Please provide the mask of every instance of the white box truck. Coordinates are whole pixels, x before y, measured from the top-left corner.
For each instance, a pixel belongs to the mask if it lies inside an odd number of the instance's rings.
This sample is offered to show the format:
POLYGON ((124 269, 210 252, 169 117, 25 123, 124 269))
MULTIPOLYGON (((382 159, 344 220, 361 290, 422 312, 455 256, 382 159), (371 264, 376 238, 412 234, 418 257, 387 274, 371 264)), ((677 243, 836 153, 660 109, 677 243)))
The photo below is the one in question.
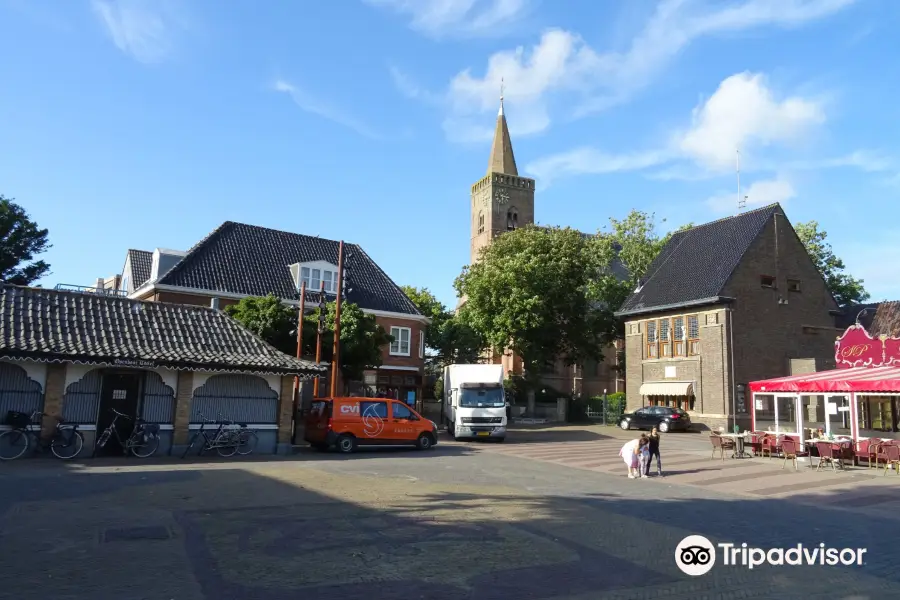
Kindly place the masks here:
POLYGON ((450 434, 457 440, 482 438, 503 441, 506 435, 507 425, 507 401, 503 385, 504 373, 502 365, 480 364, 459 364, 446 366, 443 373, 443 414, 450 434))

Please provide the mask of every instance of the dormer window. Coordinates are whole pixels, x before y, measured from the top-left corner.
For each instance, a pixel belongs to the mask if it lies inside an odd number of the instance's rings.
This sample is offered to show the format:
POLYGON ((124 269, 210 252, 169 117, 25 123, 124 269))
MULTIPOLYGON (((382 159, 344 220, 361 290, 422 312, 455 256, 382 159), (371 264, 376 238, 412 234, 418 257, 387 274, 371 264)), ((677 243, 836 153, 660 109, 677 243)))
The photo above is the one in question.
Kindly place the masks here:
POLYGON ((329 293, 334 293, 336 290, 336 283, 337 275, 335 271, 324 269, 308 267, 301 267, 301 283, 306 283, 306 290, 320 290, 324 281, 324 290, 329 293))
POLYGON ((324 289, 326 293, 332 294, 336 293, 337 283, 337 267, 326 261, 316 261, 290 265, 291 276, 298 291, 304 283, 308 292, 318 292, 324 284, 324 289))

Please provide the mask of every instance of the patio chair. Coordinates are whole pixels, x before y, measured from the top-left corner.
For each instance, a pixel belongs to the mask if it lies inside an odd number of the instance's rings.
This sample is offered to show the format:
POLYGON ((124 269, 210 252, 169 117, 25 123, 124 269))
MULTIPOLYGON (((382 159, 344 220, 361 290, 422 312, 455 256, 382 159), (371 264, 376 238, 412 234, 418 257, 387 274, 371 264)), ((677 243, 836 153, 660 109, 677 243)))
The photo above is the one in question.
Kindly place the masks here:
POLYGON ((733 440, 727 438, 723 438, 715 434, 711 434, 710 439, 712 446, 711 460, 715 458, 716 452, 720 452, 723 462, 725 457, 725 451, 730 449, 734 451, 735 445, 733 440))
POLYGON ((751 448, 754 456, 759 456, 761 452, 762 448, 762 443, 761 441, 764 435, 763 433, 759 432, 751 432, 750 436, 750 440, 747 445, 751 448))
POLYGON ((896 467, 898 476, 900 476, 900 445, 894 444, 884 445, 885 467, 884 475, 887 475, 888 470, 896 467))
POLYGON ((857 447, 853 452, 853 454, 857 464, 862 460, 866 460, 866 464, 867 468, 875 468, 875 452, 878 446, 881 442, 881 438, 869 438, 871 439, 859 441, 857 447))
POLYGON ((874 450, 875 460, 875 469, 882 463, 888 463, 888 448, 896 444, 895 440, 881 440, 874 450))
POLYGON ((790 438, 786 438, 782 443, 782 452, 784 459, 782 469, 784 469, 788 461, 791 460, 795 469, 798 470, 797 463, 798 457, 809 457, 809 452, 799 450, 799 443, 790 438))
POLYGON ((767 434, 762 441, 762 454, 764 457, 767 453, 770 459, 774 455, 781 454, 782 446, 783 436, 775 436, 767 434))
POLYGON ((831 465, 833 470, 837 470, 835 465, 835 461, 840 461, 839 457, 835 456, 836 452, 833 444, 829 442, 817 442, 816 444, 819 460, 816 469, 817 471, 826 463, 831 465))

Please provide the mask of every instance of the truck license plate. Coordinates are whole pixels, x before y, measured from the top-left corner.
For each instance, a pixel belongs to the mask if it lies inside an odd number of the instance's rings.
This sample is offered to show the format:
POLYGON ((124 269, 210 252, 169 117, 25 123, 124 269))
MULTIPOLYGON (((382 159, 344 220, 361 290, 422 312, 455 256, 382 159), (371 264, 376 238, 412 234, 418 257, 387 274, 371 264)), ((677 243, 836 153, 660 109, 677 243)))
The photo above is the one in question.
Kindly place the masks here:
POLYGON ((477 435, 480 436, 489 436, 490 434, 490 432, 485 431, 484 431, 477 432, 477 435))

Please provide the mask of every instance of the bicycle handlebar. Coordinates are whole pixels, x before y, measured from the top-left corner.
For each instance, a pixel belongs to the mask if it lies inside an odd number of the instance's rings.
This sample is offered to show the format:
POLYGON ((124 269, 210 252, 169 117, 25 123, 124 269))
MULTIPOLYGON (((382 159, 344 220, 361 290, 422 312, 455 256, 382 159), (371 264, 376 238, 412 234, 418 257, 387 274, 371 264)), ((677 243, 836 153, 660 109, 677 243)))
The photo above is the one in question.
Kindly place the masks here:
POLYGON ((119 416, 120 416, 129 420, 133 420, 133 418, 114 409, 110 408, 110 411, 114 413, 119 416))

